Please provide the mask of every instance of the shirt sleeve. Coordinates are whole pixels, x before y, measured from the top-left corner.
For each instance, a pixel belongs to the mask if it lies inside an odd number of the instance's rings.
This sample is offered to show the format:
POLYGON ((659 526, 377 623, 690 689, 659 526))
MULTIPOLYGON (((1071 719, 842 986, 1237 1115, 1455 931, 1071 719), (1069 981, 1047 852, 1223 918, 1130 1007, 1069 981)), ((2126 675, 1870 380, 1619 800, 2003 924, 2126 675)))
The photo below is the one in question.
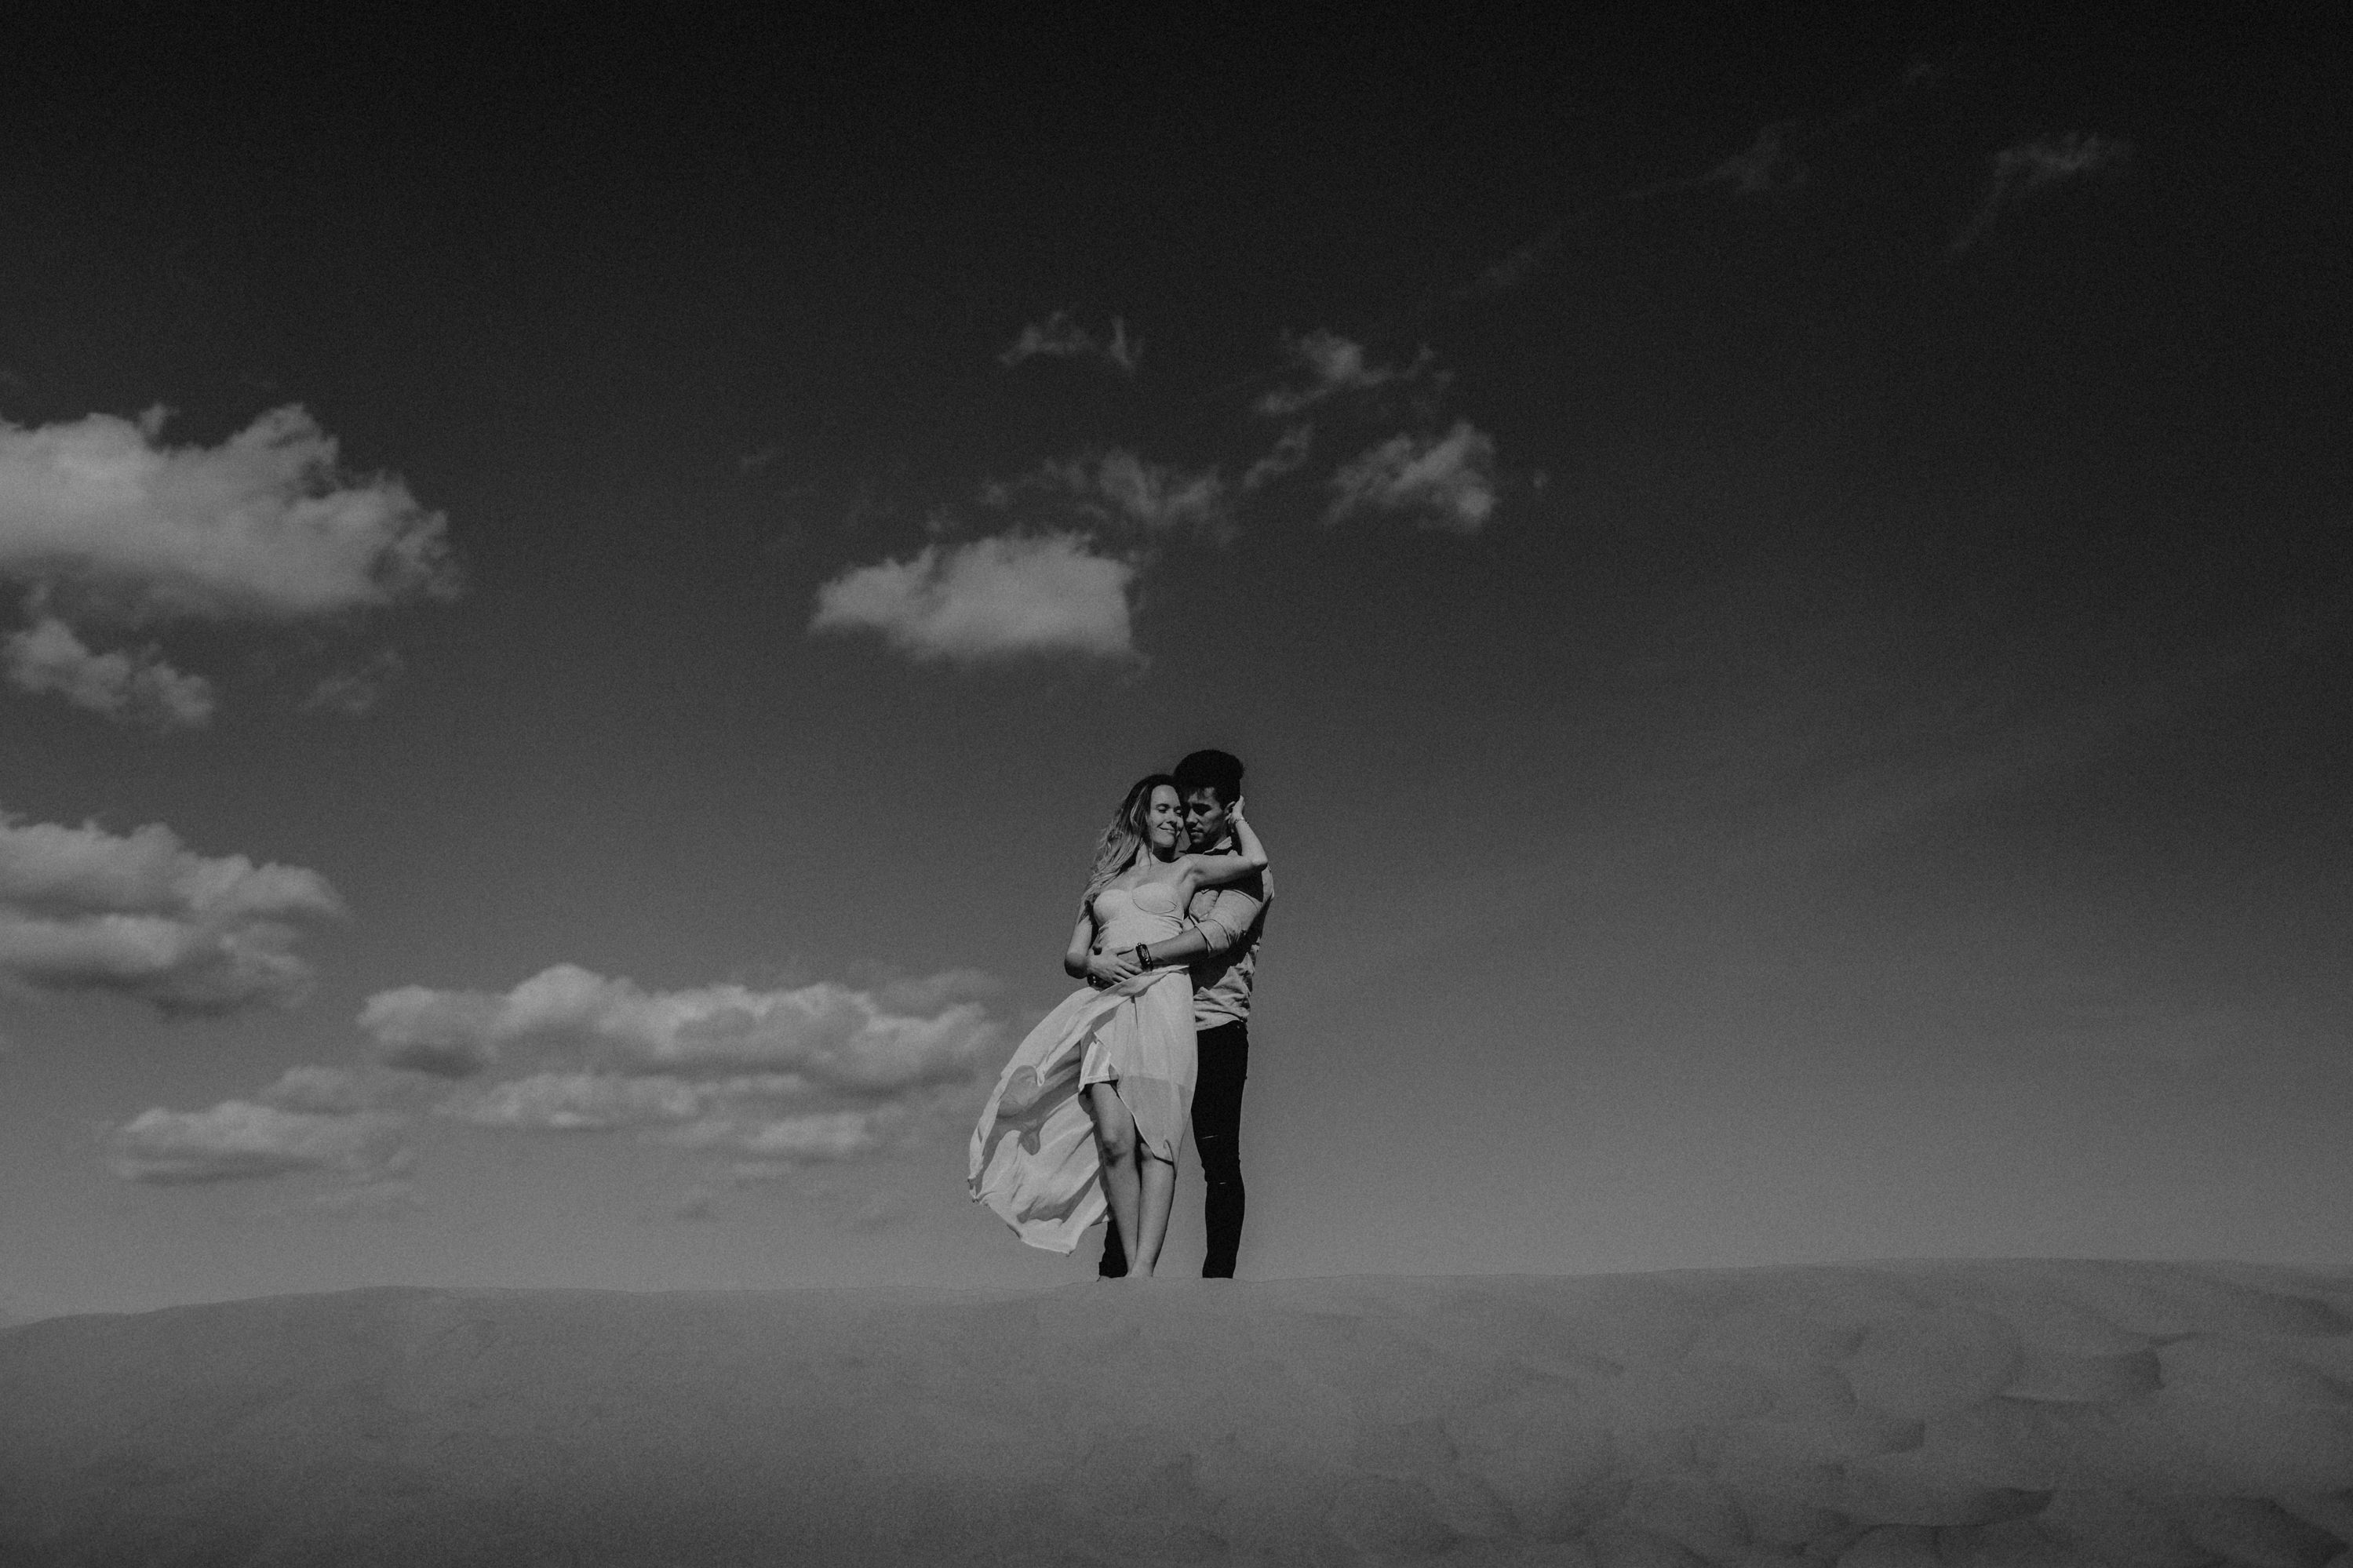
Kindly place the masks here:
POLYGON ((1196 918, 1211 954, 1223 954, 1248 932, 1260 913, 1263 900, 1256 895, 1259 880, 1254 877, 1246 883, 1213 889, 1206 907, 1201 909, 1196 918))

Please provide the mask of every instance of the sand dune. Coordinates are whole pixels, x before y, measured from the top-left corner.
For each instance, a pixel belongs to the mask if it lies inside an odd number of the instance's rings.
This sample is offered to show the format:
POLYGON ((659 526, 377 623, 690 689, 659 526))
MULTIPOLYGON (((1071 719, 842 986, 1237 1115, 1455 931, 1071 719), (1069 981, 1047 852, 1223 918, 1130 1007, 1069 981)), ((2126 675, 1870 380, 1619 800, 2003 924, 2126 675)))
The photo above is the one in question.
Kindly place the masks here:
POLYGON ((1078 1286, 1041 1292, 623 1293, 381 1289, 37 1321, 0 1331, 0 1563, 315 1564, 1403 1563, 2274 1565, 2353 1564, 2353 1275, 2226 1266, 2015 1262, 1789 1268, 1599 1278, 1356 1279, 1078 1286))

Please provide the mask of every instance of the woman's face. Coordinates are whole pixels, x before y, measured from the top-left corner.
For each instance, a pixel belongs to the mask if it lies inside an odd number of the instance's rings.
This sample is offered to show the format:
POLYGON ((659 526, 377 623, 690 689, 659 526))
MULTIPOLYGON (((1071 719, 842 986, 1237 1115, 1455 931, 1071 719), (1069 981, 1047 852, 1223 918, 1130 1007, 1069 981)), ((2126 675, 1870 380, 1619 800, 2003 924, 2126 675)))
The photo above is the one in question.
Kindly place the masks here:
POLYGON ((1149 799, 1146 820, 1149 841, 1155 852, 1172 852, 1181 846, 1183 832, 1183 814, 1181 803, 1174 788, 1163 784, 1155 787, 1149 799))

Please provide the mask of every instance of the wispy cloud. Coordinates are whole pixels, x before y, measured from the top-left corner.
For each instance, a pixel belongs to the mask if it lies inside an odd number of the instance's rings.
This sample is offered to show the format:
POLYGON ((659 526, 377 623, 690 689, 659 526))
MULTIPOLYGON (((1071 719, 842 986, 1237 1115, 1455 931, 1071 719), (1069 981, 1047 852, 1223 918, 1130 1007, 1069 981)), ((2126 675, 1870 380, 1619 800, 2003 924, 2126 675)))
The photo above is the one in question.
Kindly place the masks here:
POLYGON ((1118 659, 1134 656, 1129 593, 1138 569, 1129 561, 1095 553, 1088 538, 1074 531, 999 535, 953 546, 928 544, 913 557, 850 569, 820 587, 811 632, 879 632, 895 650, 917 659, 974 663, 1029 655, 1068 653, 1118 659))
POLYGON ((1100 337, 1081 324, 1071 311, 1057 310, 1043 321, 1026 324, 1016 341, 997 356, 1000 363, 1010 370, 1035 357, 1067 358, 1083 356, 1097 356, 1130 376, 1137 371, 1143 348, 1142 339, 1131 336, 1123 318, 1113 316, 1108 334, 1100 337))
POLYGON ((376 1182, 406 1169, 413 1157, 406 1140, 406 1118, 385 1113, 335 1114, 286 1110, 251 1100, 230 1100, 196 1112, 151 1108, 113 1131, 109 1139, 110 1164, 123 1180, 156 1184, 179 1185, 273 1177, 303 1171, 324 1172, 364 1182, 376 1182))
POLYGON ((1747 148, 1727 157, 1699 174, 1662 181, 1637 188, 1629 195, 1637 198, 1715 185, 1726 185, 1745 195, 1762 195, 1796 189, 1806 182, 1806 172, 1787 146, 1791 122, 1786 121, 1764 126, 1747 148))
MULTIPOLYGON (((1794 153, 1797 122, 1786 121, 1762 128, 1748 148, 1727 157, 1700 174, 1663 179, 1597 198, 1580 210, 1566 214, 1487 267, 1476 279, 1451 290, 1447 297, 1451 303, 1466 303, 1518 287, 1558 254, 1576 229, 1588 226, 1624 203, 1678 190, 1725 184, 1745 195, 1766 195, 1794 190, 1807 183, 1809 173, 1794 153)), ((1844 112, 1825 123, 1820 134, 1841 134, 1870 122, 1948 74, 1957 50, 1913 63, 1894 77, 1878 83, 1844 112)))
POLYGON ((1567 220, 1554 222, 1534 239, 1515 247, 1483 270, 1476 279, 1455 289, 1450 297, 1457 303, 1465 302, 1514 289, 1545 264, 1562 245, 1568 230, 1567 220))
POLYGON ((65 621, 47 615, 10 636, 0 651, 10 683, 31 694, 57 693, 71 704, 121 721, 167 731, 201 726, 209 721, 216 705, 212 686, 204 677, 183 673, 163 659, 154 647, 99 653, 89 647, 65 621))
POLYGON ((2163 661, 2108 669, 2009 626, 1989 637, 1988 621, 1940 625, 1899 600, 1826 615, 1799 577, 1762 577, 1714 590, 1657 624, 1657 652, 1629 668, 1648 689, 1673 695, 1655 710, 1662 742, 1652 754, 1660 768, 1629 794, 1630 816, 1611 826, 1613 842, 1704 847, 1718 864, 1783 868, 1845 857, 1905 834, 1963 804, 2042 789, 2107 754, 2127 736, 2189 723, 2261 659, 2287 658, 2314 631, 2298 606, 2283 605, 2216 637, 2183 628, 2163 661))
POLYGON ((1131 452, 1115 448, 1097 461, 1090 477, 1093 490, 1125 518, 1145 528, 1162 529, 1188 524, 1198 526, 1214 524, 1224 515, 1225 495, 1223 479, 1215 470, 1189 472, 1144 461, 1131 452))
POLYGON ((1289 341, 1285 349, 1295 376, 1290 384, 1272 389, 1257 399, 1254 411, 1270 417, 1288 416, 1339 393, 1374 391, 1395 383, 1412 381, 1429 373, 1434 357, 1426 347, 1407 365, 1386 365, 1371 363, 1364 345, 1334 332, 1319 330, 1289 341))
POLYGON ((1667 193, 1724 184, 1745 195, 1766 195, 1793 190, 1806 184, 1807 172, 1789 148, 1792 122, 1785 121, 1763 127, 1749 146, 1696 174, 1658 180, 1594 202, 1589 207, 1554 221, 1533 238, 1504 254, 1472 281, 1454 289, 1449 297, 1455 303, 1468 302, 1517 288, 1559 252, 1574 230, 1623 202, 1638 201, 1667 193))
POLYGON ((2120 139, 2095 134, 2073 132, 2024 142, 2003 149, 1997 154, 1986 194, 1976 214, 1956 237, 1950 249, 1956 254, 1967 249, 1984 235, 2003 210, 2021 197, 2124 165, 2131 159, 2131 144, 2120 139))
POLYGON ((1288 427, 1269 451, 1252 463, 1243 475, 1240 488, 1246 492, 1255 491, 1304 465, 1312 447, 1314 430, 1313 424, 1303 423, 1288 427))
POLYGON ((1335 495, 1326 520, 1335 521, 1363 510, 1409 513, 1423 527, 1469 534, 1482 529, 1497 502, 1493 473, 1495 447, 1493 438, 1462 419, 1442 437, 1419 437, 1401 433, 1360 454, 1334 475, 1329 485, 1335 495))
POLYGON ((401 673, 405 664, 396 649, 384 648, 359 667, 332 673, 319 680, 301 705, 307 710, 332 712, 355 718, 370 712, 381 702, 401 673))
POLYGON ((156 823, 117 837, 99 827, 15 823, 0 814, 0 979, 51 991, 118 994, 140 999, 168 1014, 222 1014, 261 1003, 289 1005, 300 999, 310 984, 311 967, 292 952, 296 921, 341 914, 343 902, 321 875, 306 868, 255 863, 242 854, 210 858, 189 851, 169 828, 156 823))
POLYGON ((1079 517, 1092 522, 1114 523, 1156 531, 1186 526, 1216 531, 1229 521, 1229 495, 1224 479, 1216 468, 1196 470, 1147 461, 1130 449, 1116 447, 1065 459, 1049 459, 1018 480, 984 485, 980 499, 993 506, 1005 507, 1025 494, 1048 494, 1069 501, 1079 517))

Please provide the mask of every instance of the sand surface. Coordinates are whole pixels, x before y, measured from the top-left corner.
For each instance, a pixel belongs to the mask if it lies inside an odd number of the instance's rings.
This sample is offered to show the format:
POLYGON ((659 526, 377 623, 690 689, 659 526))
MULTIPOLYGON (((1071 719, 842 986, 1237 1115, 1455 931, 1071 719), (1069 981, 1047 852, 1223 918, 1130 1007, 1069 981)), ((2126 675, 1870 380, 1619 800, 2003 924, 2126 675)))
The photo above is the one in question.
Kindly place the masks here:
POLYGON ((2235 1266, 2010 1262, 1789 1268, 1596 1278, 1352 1279, 1073 1286, 1043 1292, 624 1293, 385 1289, 39 1321, 0 1330, 0 1564, 477 1564, 1372 1563, 2313 1565, 2353 1561, 2353 1276, 2235 1266))

